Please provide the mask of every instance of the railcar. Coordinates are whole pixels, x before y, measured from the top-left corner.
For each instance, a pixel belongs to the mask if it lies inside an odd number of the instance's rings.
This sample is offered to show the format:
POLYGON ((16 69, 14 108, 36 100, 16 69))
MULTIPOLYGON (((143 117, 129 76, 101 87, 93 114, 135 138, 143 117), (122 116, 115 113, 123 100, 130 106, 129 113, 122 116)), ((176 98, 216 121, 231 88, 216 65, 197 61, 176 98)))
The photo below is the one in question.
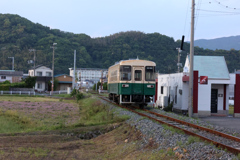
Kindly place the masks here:
POLYGON ((155 62, 144 60, 134 59, 136 60, 123 60, 114 64, 113 66, 109 67, 108 72, 108 87, 109 99, 112 100, 117 103, 126 105, 135 104, 139 105, 142 109, 148 102, 150 102, 153 97, 155 94, 155 69, 156 65, 155 62))

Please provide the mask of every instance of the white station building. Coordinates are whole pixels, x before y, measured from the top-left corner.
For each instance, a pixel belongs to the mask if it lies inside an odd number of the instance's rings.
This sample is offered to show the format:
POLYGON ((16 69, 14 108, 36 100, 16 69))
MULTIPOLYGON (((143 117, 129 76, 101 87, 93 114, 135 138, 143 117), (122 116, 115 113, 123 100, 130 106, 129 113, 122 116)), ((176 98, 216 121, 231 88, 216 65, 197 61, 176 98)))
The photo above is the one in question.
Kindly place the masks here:
MULTIPOLYGON (((229 73, 225 59, 223 56, 194 56, 194 64, 193 68, 194 72, 193 79, 193 116, 208 116, 215 115, 224 116, 228 115, 229 107, 229 86, 232 87, 236 85, 236 81, 237 74, 229 74, 229 73)), ((160 107, 166 107, 169 103, 173 102, 173 110, 185 114, 188 112, 188 106, 189 84, 189 69, 190 65, 189 56, 187 56, 186 61, 184 67, 184 71, 181 73, 168 74, 158 75, 158 84, 156 105, 160 107)), ((234 116, 240 116, 240 105, 239 108, 235 107, 234 116)), ((235 90, 235 96, 236 94, 236 88, 235 90)), ((234 97, 237 98, 237 96, 234 97)))

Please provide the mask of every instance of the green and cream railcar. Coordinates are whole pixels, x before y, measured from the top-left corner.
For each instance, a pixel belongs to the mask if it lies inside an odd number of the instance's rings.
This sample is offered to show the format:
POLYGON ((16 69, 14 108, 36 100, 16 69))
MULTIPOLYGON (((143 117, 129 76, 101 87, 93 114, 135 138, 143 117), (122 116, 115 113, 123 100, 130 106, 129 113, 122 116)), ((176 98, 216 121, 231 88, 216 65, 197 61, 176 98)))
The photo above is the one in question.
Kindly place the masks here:
POLYGON ((109 99, 121 104, 131 104, 135 103, 140 105, 140 107, 143 107, 146 103, 151 101, 151 99, 155 94, 155 69, 156 65, 154 62, 145 60, 141 60, 135 59, 137 60, 127 60, 121 61, 112 66, 108 69, 108 85, 109 99))

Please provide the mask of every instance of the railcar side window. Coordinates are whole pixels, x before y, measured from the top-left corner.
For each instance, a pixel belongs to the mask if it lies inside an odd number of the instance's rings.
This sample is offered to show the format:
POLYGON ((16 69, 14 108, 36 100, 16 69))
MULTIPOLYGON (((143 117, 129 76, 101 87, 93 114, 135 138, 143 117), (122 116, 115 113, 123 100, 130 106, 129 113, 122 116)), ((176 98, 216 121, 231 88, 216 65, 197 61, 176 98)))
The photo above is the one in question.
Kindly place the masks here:
POLYGON ((142 79, 142 71, 140 70, 135 70, 135 74, 134 75, 135 81, 141 81, 142 79))
POLYGON ((120 79, 123 80, 131 80, 131 66, 120 66, 120 77, 121 75, 120 79))
POLYGON ((146 66, 145 71, 145 80, 148 81, 155 81, 155 67, 153 66, 146 66))

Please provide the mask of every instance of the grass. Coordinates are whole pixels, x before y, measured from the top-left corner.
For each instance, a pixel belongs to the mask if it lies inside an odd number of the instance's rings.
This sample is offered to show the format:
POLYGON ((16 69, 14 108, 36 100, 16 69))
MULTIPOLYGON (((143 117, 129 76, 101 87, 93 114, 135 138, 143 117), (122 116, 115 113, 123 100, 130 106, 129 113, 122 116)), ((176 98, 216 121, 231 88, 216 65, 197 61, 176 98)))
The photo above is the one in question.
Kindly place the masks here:
POLYGON ((70 94, 57 94, 53 96, 55 97, 68 98, 72 97, 71 96, 70 94))
POLYGON ((180 134, 184 134, 184 132, 183 131, 172 127, 164 124, 162 125, 165 130, 170 130, 173 134, 176 133, 180 134))
POLYGON ((196 142, 200 142, 200 138, 198 137, 193 136, 189 136, 188 139, 187 144, 190 144, 196 142))
POLYGON ((229 114, 233 115, 234 111, 234 106, 233 105, 229 105, 229 114))
MULTIPOLYGON (((144 159, 177 159, 172 149, 168 150, 155 151, 153 150, 159 147, 154 144, 147 145, 146 148, 142 148, 143 141, 142 134, 133 127, 123 124, 119 127, 94 139, 88 140, 81 140, 76 136, 64 136, 68 133, 76 133, 74 134, 84 133, 93 128, 97 128, 94 130, 108 130, 108 126, 120 122, 124 121, 130 117, 124 116, 118 116, 113 114, 108 105, 98 100, 91 97, 81 99, 78 104, 73 105, 65 102, 59 102, 59 99, 55 102, 46 102, 49 98, 40 97, 42 101, 35 102, 35 97, 29 97, 28 102, 25 102, 26 97, 19 97, 19 102, 4 101, 0 106, 4 106, 4 108, 9 107, 7 110, 0 110, 0 132, 11 133, 12 136, 0 136, 2 150, 0 152, 0 157, 4 159, 54 159, 75 159, 144 159), (38 131, 41 130, 53 130, 55 131, 42 132, 24 133, 30 131, 38 131), (70 122, 71 118, 77 118, 77 121, 70 122), (13 134, 17 132, 25 132, 22 134, 13 134), (30 112, 34 110, 37 112, 30 112), (64 108, 60 110, 59 108, 64 108)), ((4 100, 10 100, 6 96, 4 100)))
POLYGON ((18 95, 20 96, 14 95, 10 96, 2 95, 0 97, 0 101, 7 101, 22 102, 27 101, 32 102, 36 102, 51 101, 60 101, 57 99, 52 98, 48 97, 32 96, 31 97, 24 95, 18 95))
POLYGON ((12 133, 21 131, 26 127, 22 124, 19 124, 14 121, 10 118, 4 116, 0 116, 0 133, 12 133))
POLYGON ((28 97, 26 102, 26 97, 22 97, 16 96, 14 100, 12 96, 1 96, 3 102, 0 106, 0 133, 11 133, 22 132, 43 131, 61 129, 69 128, 73 128, 81 126, 90 126, 106 124, 124 121, 130 117, 125 116, 121 116, 121 117, 114 115, 112 111, 110 111, 108 105, 104 104, 100 101, 96 99, 90 97, 81 99, 78 104, 71 100, 67 103, 63 100, 54 99, 46 97, 28 97))
POLYGON ((79 101, 79 108, 80 114, 81 120, 80 118, 80 123, 82 123, 85 125, 94 125, 105 124, 109 123, 120 122, 124 121, 129 118, 128 116, 124 116, 118 117, 120 116, 115 116, 112 111, 111 112, 108 105, 103 103, 99 100, 91 98, 87 98, 79 101))

